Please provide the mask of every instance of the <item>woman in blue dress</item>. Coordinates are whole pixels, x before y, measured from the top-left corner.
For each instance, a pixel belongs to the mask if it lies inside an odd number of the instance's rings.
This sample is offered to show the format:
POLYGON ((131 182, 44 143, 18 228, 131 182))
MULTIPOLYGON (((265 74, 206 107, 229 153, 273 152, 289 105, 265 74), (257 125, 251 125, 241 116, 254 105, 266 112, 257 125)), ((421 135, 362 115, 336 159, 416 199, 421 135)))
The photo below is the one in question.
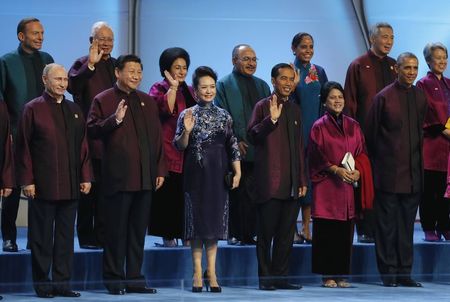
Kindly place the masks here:
MULTIPOLYGON (((295 57, 294 65, 298 75, 298 83, 293 94, 294 100, 301 108, 304 147, 307 148, 308 144, 309 134, 313 124, 322 114, 322 109, 320 99, 320 91, 323 84, 328 81, 325 71, 321 66, 310 63, 314 53, 314 41, 312 36, 308 33, 300 32, 294 36, 291 44, 291 48, 295 57)), ((301 241, 311 243, 312 238, 310 229, 312 192, 310 183, 308 184, 307 195, 300 200, 302 212, 302 230, 299 235, 301 241)))
POLYGON ((193 72, 193 85, 197 99, 197 105, 183 111, 179 116, 174 141, 176 147, 180 150, 185 150, 184 173, 185 219, 184 238, 191 241, 191 247, 193 263, 193 292, 202 292, 203 278, 208 291, 209 284, 212 292, 222 292, 217 282, 215 267, 218 240, 226 240, 228 236, 228 219, 229 207, 228 190, 238 187, 241 175, 240 162, 240 157, 237 140, 232 131, 232 119, 229 113, 213 104, 216 93, 216 86, 217 76, 211 68, 202 65, 193 72), (207 268, 202 278, 202 252, 204 246, 207 258, 207 268), (233 172, 228 184, 225 180, 231 168, 233 172))

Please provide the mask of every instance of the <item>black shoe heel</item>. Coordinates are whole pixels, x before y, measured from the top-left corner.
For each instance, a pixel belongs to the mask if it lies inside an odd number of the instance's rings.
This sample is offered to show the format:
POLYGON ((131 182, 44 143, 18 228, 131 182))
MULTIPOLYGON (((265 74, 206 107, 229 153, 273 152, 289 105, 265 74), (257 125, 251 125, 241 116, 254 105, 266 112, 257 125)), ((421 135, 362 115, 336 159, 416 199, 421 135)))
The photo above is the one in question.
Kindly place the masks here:
POLYGON ((206 270, 203 275, 206 291, 210 291, 212 293, 220 293, 222 292, 222 288, 219 286, 216 287, 210 286, 210 282, 209 277, 206 270))

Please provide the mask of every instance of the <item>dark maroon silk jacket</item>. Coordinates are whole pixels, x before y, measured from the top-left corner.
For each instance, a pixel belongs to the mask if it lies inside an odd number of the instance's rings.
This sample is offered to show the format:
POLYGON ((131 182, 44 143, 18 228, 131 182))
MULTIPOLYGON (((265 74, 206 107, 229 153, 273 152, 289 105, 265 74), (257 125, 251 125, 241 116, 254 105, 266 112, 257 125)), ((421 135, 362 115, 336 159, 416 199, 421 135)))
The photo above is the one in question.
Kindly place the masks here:
POLYGON ((335 120, 328 112, 314 123, 310 133, 310 138, 308 148, 309 169, 313 190, 312 217, 345 221, 355 217, 355 210, 354 189, 352 185, 344 182, 338 177, 326 171, 332 165, 341 166, 341 162, 347 152, 351 152, 354 158, 365 151, 364 137, 358 122, 346 115, 342 115, 342 130, 335 120))
MULTIPOLYGON (((95 66, 95 70, 91 71, 88 67, 88 56, 84 56, 76 60, 68 72, 69 78, 68 92, 72 94, 75 103, 77 103, 81 108, 86 119, 90 109, 92 101, 96 95, 114 86, 116 79, 114 72, 114 67, 116 59, 111 57, 106 60, 100 60, 95 66)), ((101 159, 103 150, 103 147, 100 140, 90 139, 88 136, 91 157, 97 159, 101 159)))
MULTIPOLYGON (((257 202, 262 203, 267 201, 274 197, 280 186, 281 174, 290 172, 288 171, 282 171, 282 159, 280 158, 281 148, 290 148, 281 143, 281 139, 280 131, 287 131, 282 127, 278 127, 279 123, 273 124, 270 118, 270 113, 269 104, 270 97, 260 100, 255 106, 250 120, 248 126, 248 137, 250 141, 255 147, 255 174, 257 190, 257 202)), ((305 171, 305 155, 302 134, 302 128, 300 108, 298 105, 292 102, 283 102, 283 110, 292 116, 291 126, 294 134, 294 147, 296 154, 291 154, 291 158, 295 157, 297 164, 291 173, 296 176, 292 180, 293 193, 297 196, 299 187, 307 186, 305 171)))
POLYGON ((447 170, 447 161, 450 148, 450 142, 440 132, 445 129, 445 125, 449 117, 449 100, 445 96, 440 84, 445 85, 450 91, 450 78, 443 77, 441 84, 437 77, 432 72, 428 72, 426 76, 421 79, 417 82, 417 87, 421 88, 425 93, 428 103, 428 109, 425 117, 424 126, 424 139, 423 146, 424 168, 428 170, 446 172, 447 170), (436 127, 439 129, 437 133, 431 129, 436 127))
POLYGON ((10 131, 10 124, 9 117, 5 101, 0 100, 0 189, 7 188, 11 188, 15 187, 14 164, 12 148, 12 139, 10 131))
POLYGON ((51 105, 55 106, 56 100, 45 92, 42 96, 35 99, 26 104, 19 125, 16 147, 16 160, 19 185, 25 185, 36 184, 36 198, 46 200, 63 200, 78 199, 80 195, 80 183, 93 181, 93 177, 87 144, 85 122, 82 112, 78 105, 65 99, 60 103, 63 107, 66 129, 57 126, 51 105), (67 167, 67 170, 60 171, 61 166, 67 167), (66 150, 70 151, 63 154, 59 150, 66 150), (67 140, 60 140, 63 136, 67 140))
MULTIPOLYGON (((406 184, 410 179, 410 175, 404 175, 397 169, 402 166, 410 165, 409 156, 399 151, 403 147, 400 145, 402 128, 409 125, 403 125, 402 118, 405 113, 401 105, 400 99, 406 98, 406 88, 396 81, 393 84, 389 85, 376 95, 367 116, 365 132, 367 148, 372 164, 374 179, 374 187, 379 190, 390 193, 409 193, 404 190, 406 184)), ((415 86, 409 88, 415 92, 415 110, 417 113, 417 123, 414 130, 418 133, 421 147, 423 143, 422 126, 427 107, 427 101, 423 91, 415 86)), ((421 163, 423 163, 423 155, 421 154, 421 163)), ((423 183, 423 173, 421 177, 423 183)))
POLYGON ((136 90, 128 95, 116 86, 113 88, 109 89, 101 93, 94 98, 87 122, 89 135, 94 138, 101 138, 104 144, 103 169, 103 185, 108 195, 121 191, 140 191, 146 188, 155 188, 156 177, 167 175, 163 152, 162 137, 162 133, 156 104, 152 97, 141 91, 136 90), (130 108, 128 108, 122 123, 117 124, 115 117, 115 112, 120 101, 124 99, 128 102, 129 97, 139 98, 140 105, 145 118, 144 122, 150 143, 149 149, 150 153, 150 171, 151 183, 141 184, 141 172, 139 146, 137 143, 137 135, 133 123, 133 119, 130 108))
POLYGON ((349 116, 356 119, 364 129, 365 125, 365 117, 372 103, 373 98, 383 87, 380 82, 381 82, 383 72, 379 63, 380 60, 385 60, 387 70, 383 71, 390 76, 390 80, 389 83, 393 83, 397 76, 394 68, 396 61, 392 58, 388 56, 382 59, 379 58, 370 50, 356 59, 349 65, 346 76, 345 85, 345 109, 349 116))

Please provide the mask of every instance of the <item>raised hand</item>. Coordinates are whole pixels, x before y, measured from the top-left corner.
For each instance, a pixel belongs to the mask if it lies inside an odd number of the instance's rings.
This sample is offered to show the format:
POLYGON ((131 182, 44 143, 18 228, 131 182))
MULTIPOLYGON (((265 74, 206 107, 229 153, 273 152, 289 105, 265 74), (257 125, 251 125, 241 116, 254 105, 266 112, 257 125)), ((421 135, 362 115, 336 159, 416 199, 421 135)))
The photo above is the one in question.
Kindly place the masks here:
POLYGON ((195 119, 194 117, 191 109, 187 109, 184 116, 184 121, 183 119, 185 131, 189 133, 191 132, 193 128, 195 123, 195 119))
POLYGON ((89 56, 88 63, 90 66, 94 66, 95 64, 99 62, 103 55, 103 51, 102 49, 99 53, 98 46, 98 40, 96 39, 94 39, 89 49, 89 56))
POLYGON ((179 81, 178 80, 173 78, 171 74, 166 70, 164 70, 164 74, 166 79, 167 79, 170 84, 170 87, 176 90, 177 89, 179 85, 179 81))
POLYGON ((296 87, 300 81, 300 70, 296 68, 296 66, 292 63, 288 64, 293 68, 295 76, 294 77, 294 87, 296 87))
POLYGON ((277 103, 277 96, 274 94, 270 100, 270 116, 273 121, 276 121, 280 117, 282 110, 283 105, 277 103))
POLYGON ((125 114, 127 110, 127 105, 125 105, 125 101, 123 98, 119 103, 115 113, 115 117, 117 121, 123 121, 125 114))

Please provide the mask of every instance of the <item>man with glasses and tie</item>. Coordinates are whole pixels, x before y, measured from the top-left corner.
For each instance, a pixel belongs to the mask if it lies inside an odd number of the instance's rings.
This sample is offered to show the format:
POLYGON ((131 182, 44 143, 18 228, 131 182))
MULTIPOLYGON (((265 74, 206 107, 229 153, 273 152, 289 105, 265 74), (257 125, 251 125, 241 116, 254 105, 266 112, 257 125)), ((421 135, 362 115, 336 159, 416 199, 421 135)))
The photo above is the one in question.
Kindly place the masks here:
POLYGON ((233 119, 233 130, 238 140, 240 152, 243 160, 241 162, 242 175, 240 186, 236 189, 230 192, 230 201, 229 244, 255 244, 254 236, 256 235, 256 212, 254 204, 255 196, 255 189, 253 172, 254 160, 254 147, 248 142, 246 131, 254 106, 258 101, 270 95, 270 89, 267 83, 254 75, 257 67, 257 58, 255 52, 250 45, 244 44, 239 44, 234 47, 232 53, 232 63, 234 67, 232 72, 217 82, 217 95, 215 101, 216 105, 228 111, 231 115, 233 119))

